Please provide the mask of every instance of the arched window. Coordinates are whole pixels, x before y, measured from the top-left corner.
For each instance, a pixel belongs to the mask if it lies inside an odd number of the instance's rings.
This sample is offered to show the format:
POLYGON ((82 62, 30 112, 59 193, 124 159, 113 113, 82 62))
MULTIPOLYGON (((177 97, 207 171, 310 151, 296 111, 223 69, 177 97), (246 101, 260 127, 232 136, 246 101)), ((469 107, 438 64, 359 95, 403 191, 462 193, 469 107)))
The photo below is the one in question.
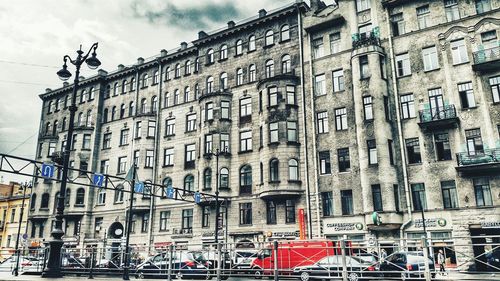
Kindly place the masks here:
POLYGON ((227 59, 228 55, 228 49, 227 44, 226 46, 225 44, 221 46, 220 51, 220 60, 223 60, 227 59))
POLYGON ((54 123, 52 133, 53 136, 57 135, 58 120, 55 120, 54 123))
POLYGON ((37 196, 34 192, 31 197, 30 204, 30 210, 34 210, 36 206, 36 202, 37 196))
POLYGON ((65 201, 65 206, 69 206, 70 205, 71 193, 71 189, 67 188, 65 192, 65 196, 64 203, 65 201))
POLYGON ((179 91, 177 88, 174 92, 174 99, 173 104, 175 105, 179 104, 179 91))
POLYGON ((170 67, 167 67, 165 71, 165 79, 166 81, 170 80, 170 67))
POLYGON ((220 88, 223 89, 227 89, 228 85, 228 76, 226 72, 223 72, 220 76, 220 88))
POLYGON ((168 177, 163 180, 163 192, 162 197, 166 198, 167 197, 168 197, 167 193, 167 189, 171 187, 172 187, 172 179, 168 177))
POLYGON ((213 49, 209 49, 207 52, 207 63, 209 64, 214 63, 214 51, 213 49))
POLYGON ((78 126, 82 126, 86 123, 83 122, 85 122, 83 112, 80 112, 78 115, 78 126))
POLYGON ((255 35, 251 35, 249 38, 249 42, 248 51, 255 51, 256 49, 256 37, 255 35))
POLYGON ((184 102, 189 102, 190 91, 190 87, 188 85, 186 88, 185 86, 184 95, 184 102))
POLYGON ((265 68, 266 78, 269 78, 274 76, 274 61, 272 59, 268 59, 265 64, 265 68))
POLYGON ((61 131, 65 131, 66 129, 67 122, 67 118, 65 117, 64 116, 61 126, 61 131))
POLYGON ((49 101, 48 104, 47 108, 47 112, 48 114, 52 113, 53 109, 53 101, 49 101))
POLYGON ((206 92, 208 93, 212 93, 214 89, 214 78, 211 76, 209 76, 206 81, 206 92))
POLYGON ((85 189, 83 188, 78 188, 77 192, 76 193, 75 205, 84 205, 85 201, 85 189))
POLYGON ((169 107, 171 105, 170 102, 171 96, 169 92, 166 92, 165 95, 165 99, 164 103, 165 107, 169 107))
POLYGON ((299 180, 299 176, 298 161, 295 159, 291 159, 288 161, 289 171, 289 180, 293 181, 297 181, 299 180))
POLYGON ((95 99, 95 88, 91 87, 89 91, 89 96, 88 100, 90 101, 95 99))
POLYGON ((256 66, 253 64, 252 63, 249 67, 248 80, 250 82, 255 82, 256 80, 256 66))
POLYGON ((158 70, 155 70, 153 73, 153 80, 152 84, 157 84, 158 82, 159 75, 158 70))
POLYGON ((85 122, 87 127, 91 127, 92 125, 92 111, 90 110, 88 110, 86 116, 86 122, 85 122))
POLYGON ((99 191, 97 195, 97 205, 104 205, 106 202, 106 193, 107 195, 106 189, 102 188, 100 189, 99 190, 99 191))
POLYGON ((190 174, 186 176, 184 180, 184 191, 186 192, 190 192, 194 191, 194 176, 190 174))
POLYGON ((173 77, 178 78, 179 78, 181 74, 180 75, 181 71, 181 67, 179 63, 177 63, 175 67, 175 76, 173 77))
POLYGON ((291 72, 291 59, 290 55, 286 54, 282 57, 282 59, 281 66, 283 74, 291 72))
POLYGON ((187 75, 191 74, 191 61, 189 60, 185 62, 185 75, 187 75))
POLYGON ((110 97, 111 91, 111 85, 109 84, 107 84, 105 90, 105 97, 108 98, 110 97))
POLYGON ((196 85, 195 83, 195 88, 194 92, 195 90, 194 94, 194 96, 195 94, 194 99, 197 100, 200 94, 200 90, 198 82, 196 85))
POLYGON ((147 111, 147 102, 146 98, 143 98, 141 101, 141 106, 140 110, 141 114, 145 114, 147 111))
POLYGON ((196 58, 195 60, 194 67, 194 71, 195 73, 199 72, 199 68, 200 64, 199 62, 199 58, 196 58))
POLYGON ((41 200, 40 209, 48 209, 49 205, 49 201, 50 197, 49 193, 44 193, 42 196, 41 200))
POLYGON ((103 111, 102 122, 104 123, 108 122, 108 110, 106 107, 103 111))
POLYGON ((47 124, 46 122, 45 131, 45 135, 47 135, 47 136, 51 134, 52 132, 52 125, 49 121, 47 124))
POLYGON ((129 104, 129 111, 128 115, 130 116, 134 116, 135 114, 135 105, 134 101, 131 101, 129 104))
POLYGON ((279 181, 279 163, 278 159, 274 158, 275 159, 271 159, 270 164, 270 180, 271 182, 275 182, 279 181))
POLYGON ((122 203, 124 199, 124 188, 122 184, 118 185, 114 191, 114 203, 122 203))
POLYGON ((243 51, 243 41, 240 39, 236 41, 236 46, 235 51, 236 55, 241 55, 243 51))
POLYGON ((244 165, 240 170, 240 194, 251 194, 252 192, 252 169, 250 165, 244 165))
POLYGON ((210 168, 206 168, 204 172, 204 182, 203 189, 206 190, 211 190, 212 186, 212 170, 210 168))
POLYGON ((220 178, 219 185, 220 189, 229 189, 229 172, 227 168, 221 168, 220 171, 220 178))
POLYGON ((131 78, 130 87, 130 91, 134 91, 136 87, 136 81, 135 77, 133 77, 131 78))
POLYGON ((112 108, 111 117, 111 121, 114 121, 116 117, 116 106, 113 106, 112 108))
POLYGON ((80 99, 80 103, 82 103, 86 101, 87 99, 87 94, 86 90, 84 90, 81 92, 80 99))
POLYGON ((128 82, 125 78, 122 82, 122 92, 121 92, 122 94, 126 93, 127 89, 128 82))
POLYGON ((64 109, 66 109, 68 107, 70 99, 69 95, 66 95, 64 99, 64 109))
POLYGON ((55 104, 55 111, 59 111, 60 107, 60 99, 56 99, 55 104))
POLYGON ((281 36, 281 41, 285 41, 290 39, 290 30, 289 25, 286 24, 281 27, 280 38, 281 36))
POLYGON ((143 88, 148 86, 148 81, 149 77, 147 73, 145 73, 142 78, 142 86, 143 88))
POLYGON ((122 104, 120 108, 120 115, 119 113, 120 119, 121 119, 125 117, 125 114, 126 108, 125 104, 122 104))
POLYGON ((118 82, 115 82, 114 85, 113 92, 113 96, 117 96, 118 94, 118 82))
POLYGON ((243 84, 244 78, 243 73, 243 69, 239 68, 238 68, 236 72, 236 83, 238 86, 243 84))
POLYGON ((274 44, 274 34, 272 30, 268 30, 267 32, 266 30, 265 37, 265 46, 269 46, 274 44))
POLYGON ((158 100, 157 96, 153 96, 151 102, 151 112, 156 113, 157 111, 158 104, 158 100))

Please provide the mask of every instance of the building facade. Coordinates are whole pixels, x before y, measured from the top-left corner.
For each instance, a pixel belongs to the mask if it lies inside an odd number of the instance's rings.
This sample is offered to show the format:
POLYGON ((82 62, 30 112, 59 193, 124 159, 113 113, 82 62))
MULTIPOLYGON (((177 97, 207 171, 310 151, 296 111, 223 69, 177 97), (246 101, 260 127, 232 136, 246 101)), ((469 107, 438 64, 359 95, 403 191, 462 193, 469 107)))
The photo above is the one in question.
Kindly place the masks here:
POLYGON ((24 188, 17 183, 11 182, 8 184, 0 184, 0 210, 1 214, 0 227, 0 259, 2 262, 5 258, 9 257, 15 253, 15 248, 18 235, 20 234, 19 247, 23 249, 27 241, 21 236, 27 232, 28 210, 29 204, 30 202, 31 188, 27 188, 25 198, 24 195, 24 188), (23 203, 23 196, 24 198, 24 212, 21 219, 21 210, 23 203), (20 233, 19 230, 19 224, 21 224, 20 233))
MULTIPOLYGON (((82 80, 78 93, 78 107, 70 167, 124 177, 133 162, 139 167, 138 176, 141 181, 176 187, 192 192, 214 193, 218 179, 221 196, 229 198, 220 216, 221 234, 227 242, 255 243, 276 239, 296 239, 298 231, 299 210, 304 209, 307 236, 336 239, 345 235, 353 241, 377 240, 380 245, 397 248, 407 239, 421 238, 425 222, 429 236, 445 248, 461 240, 485 244, 499 242, 478 236, 498 233, 499 220, 500 125, 499 2, 495 1, 437 1, 357 0, 332 3, 312 1, 310 6, 300 1, 273 11, 260 10, 258 16, 238 23, 229 20, 227 28, 212 33, 200 32, 197 39, 147 61, 139 57, 136 64, 108 73, 102 70, 96 76, 82 80), (228 151, 217 159, 212 153, 217 149, 228 151)), ((146 192, 137 198, 133 212, 131 243, 137 246, 152 247, 171 243, 214 242, 214 205, 200 205, 149 196, 149 192, 161 195, 162 189, 146 188, 146 192)), ((66 201, 65 220, 67 245, 80 246, 96 245, 118 248, 123 237, 128 195, 117 182, 115 190, 79 187, 83 175, 74 172, 66 201)), ((71 84, 44 94, 37 160, 51 161, 51 156, 65 146, 71 84)), ((38 181, 32 200, 30 218, 30 236, 35 241, 49 238, 58 184, 38 181)), ((472 254, 484 252, 487 247, 456 246, 458 250, 472 254)), ((458 258, 450 252, 449 263, 459 265, 458 258)))

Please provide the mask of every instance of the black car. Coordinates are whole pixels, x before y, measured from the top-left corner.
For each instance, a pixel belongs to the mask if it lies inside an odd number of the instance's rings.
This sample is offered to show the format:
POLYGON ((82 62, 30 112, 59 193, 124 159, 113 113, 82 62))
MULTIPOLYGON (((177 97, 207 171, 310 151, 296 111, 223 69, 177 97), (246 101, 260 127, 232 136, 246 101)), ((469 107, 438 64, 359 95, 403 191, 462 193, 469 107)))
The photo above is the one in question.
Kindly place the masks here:
POLYGON ((168 276, 170 264, 173 268, 170 272, 171 276, 183 279, 186 278, 200 278, 205 279, 210 276, 208 271, 209 263, 200 251, 186 251, 184 252, 175 252, 174 251, 171 262, 168 253, 161 253, 149 258, 144 262, 138 265, 135 270, 135 274, 136 278, 155 277, 163 278, 168 276))
MULTIPOLYGON (((301 266, 294 268, 294 275, 302 281, 307 281, 315 279, 336 278, 342 278, 343 265, 342 256, 338 255, 324 257, 324 258, 312 265, 306 266, 301 266)), ((348 281, 366 280, 366 278, 374 277, 378 276, 374 266, 355 256, 346 256, 347 275, 348 281)))
POLYGON ((422 251, 400 251, 402 252, 397 252, 387 257, 380 265, 380 270, 384 277, 385 276, 399 277, 403 280, 414 279, 424 279, 425 265, 427 261, 428 266, 433 278, 435 277, 435 266, 433 260, 429 258, 425 261, 424 254, 422 251))
MULTIPOLYGON (((216 250, 206 250, 202 251, 205 259, 208 261, 209 274, 209 278, 217 276, 218 262, 218 258, 216 250)), ((231 274, 232 268, 232 261, 228 252, 222 250, 220 259, 221 261, 221 280, 227 280, 231 274)))

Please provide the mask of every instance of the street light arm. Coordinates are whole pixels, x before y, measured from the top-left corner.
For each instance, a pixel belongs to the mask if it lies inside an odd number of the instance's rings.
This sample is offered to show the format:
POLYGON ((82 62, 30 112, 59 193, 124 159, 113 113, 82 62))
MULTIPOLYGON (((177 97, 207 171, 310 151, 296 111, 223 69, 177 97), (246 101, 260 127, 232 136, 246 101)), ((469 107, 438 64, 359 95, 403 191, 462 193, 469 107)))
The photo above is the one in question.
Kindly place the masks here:
POLYGON ((93 50, 93 52, 95 52, 98 46, 98 42, 97 42, 92 45, 84 56, 82 56, 83 52, 80 50, 77 51, 78 55, 79 56, 75 59, 73 59, 68 55, 66 55, 63 57, 64 61, 69 60, 71 64, 72 64, 78 67, 80 65, 86 60, 93 50))

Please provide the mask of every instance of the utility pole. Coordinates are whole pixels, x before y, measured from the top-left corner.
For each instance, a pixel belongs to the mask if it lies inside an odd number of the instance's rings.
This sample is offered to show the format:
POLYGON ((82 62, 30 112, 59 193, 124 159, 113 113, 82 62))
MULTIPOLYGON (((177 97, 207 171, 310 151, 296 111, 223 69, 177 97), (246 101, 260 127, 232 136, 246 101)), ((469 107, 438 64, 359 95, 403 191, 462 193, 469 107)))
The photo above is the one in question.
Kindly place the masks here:
POLYGON ((18 276, 19 274, 20 253, 19 244, 21 228, 21 225, 23 221, 24 207, 26 195, 26 191, 27 189, 32 187, 32 183, 25 182, 25 183, 20 185, 23 187, 23 195, 20 213, 20 216, 18 226, 17 236, 15 248, 17 260, 16 258, 16 265, 13 272, 14 276, 18 276))

